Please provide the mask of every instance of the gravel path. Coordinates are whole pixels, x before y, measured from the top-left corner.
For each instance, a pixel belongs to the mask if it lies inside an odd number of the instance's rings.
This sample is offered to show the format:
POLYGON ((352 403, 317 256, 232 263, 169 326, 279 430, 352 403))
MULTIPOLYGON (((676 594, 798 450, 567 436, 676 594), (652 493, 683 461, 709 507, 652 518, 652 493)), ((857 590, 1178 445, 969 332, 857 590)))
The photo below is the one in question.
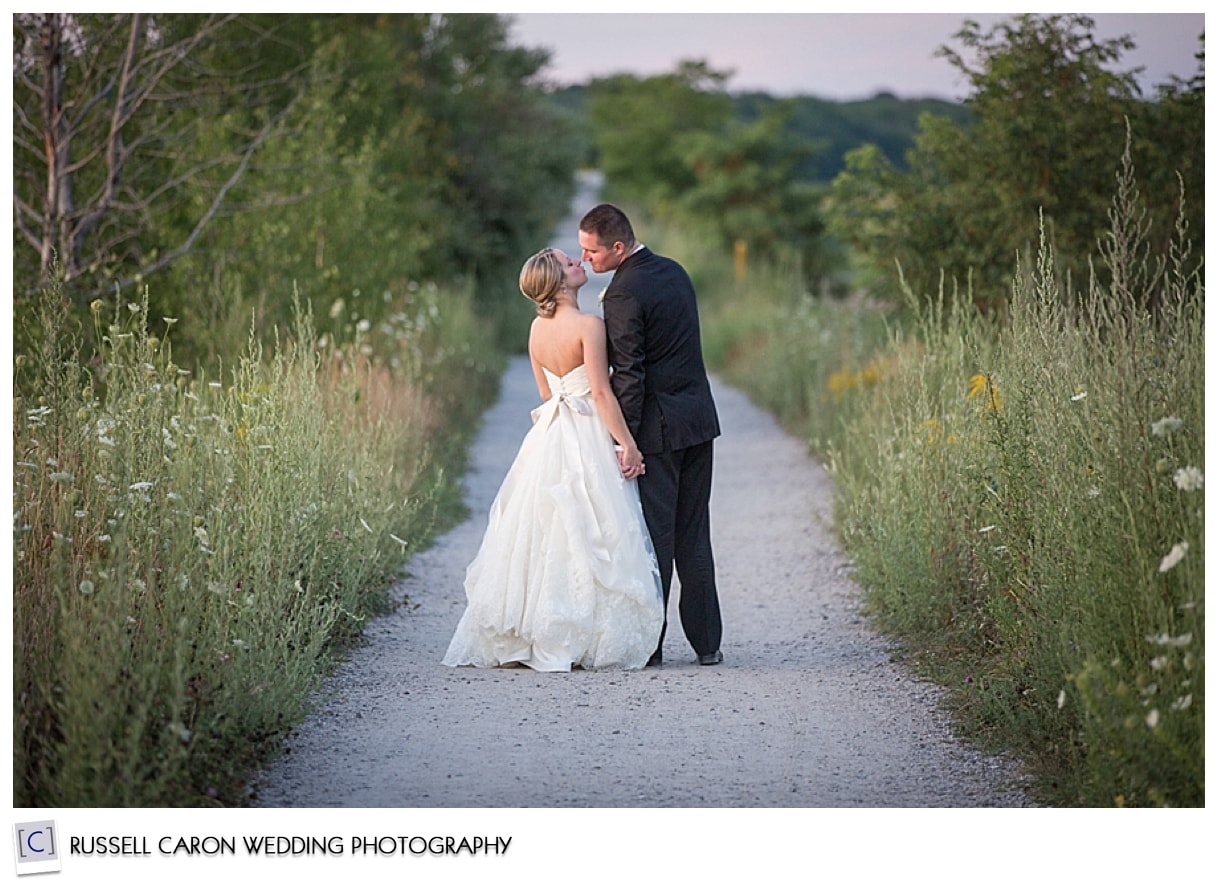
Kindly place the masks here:
MULTIPOLYGON (((464 484, 472 516, 410 561, 409 574, 395 589, 402 602, 394 613, 369 623, 365 642, 327 683, 318 710, 289 737, 289 752, 257 780, 252 805, 268 807, 936 807, 1031 806, 1012 765, 969 748, 955 738, 933 688, 890 659, 889 646, 859 614, 859 592, 832 528, 830 478, 802 447, 741 393, 714 382, 724 436, 717 442, 712 527, 724 622, 723 665, 699 668, 674 616, 679 584, 674 583, 664 667, 632 672, 541 674, 526 668, 491 670, 445 668, 439 663, 464 607, 463 571, 478 549, 490 504, 529 424, 529 411, 539 401, 526 358, 511 361, 497 403, 486 413, 464 484)), ((556 246, 573 251, 577 216, 595 191, 583 191, 556 246)), ((605 278, 594 277, 583 293, 592 303, 605 278)))

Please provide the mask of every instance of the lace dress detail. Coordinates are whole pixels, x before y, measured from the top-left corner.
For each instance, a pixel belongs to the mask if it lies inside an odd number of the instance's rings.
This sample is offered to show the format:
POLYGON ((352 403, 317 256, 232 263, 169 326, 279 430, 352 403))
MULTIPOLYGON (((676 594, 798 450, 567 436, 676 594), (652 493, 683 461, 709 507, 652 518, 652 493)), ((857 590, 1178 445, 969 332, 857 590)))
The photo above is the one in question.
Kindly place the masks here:
POLYGON ((561 377, 546 371, 552 397, 532 412, 533 423, 492 505, 482 545, 467 570, 465 582, 467 605, 442 663, 488 667, 518 663, 543 671, 568 671, 572 668, 643 668, 657 644, 664 616, 658 569, 634 482, 622 478, 611 438, 592 401, 585 367, 581 366, 561 377))

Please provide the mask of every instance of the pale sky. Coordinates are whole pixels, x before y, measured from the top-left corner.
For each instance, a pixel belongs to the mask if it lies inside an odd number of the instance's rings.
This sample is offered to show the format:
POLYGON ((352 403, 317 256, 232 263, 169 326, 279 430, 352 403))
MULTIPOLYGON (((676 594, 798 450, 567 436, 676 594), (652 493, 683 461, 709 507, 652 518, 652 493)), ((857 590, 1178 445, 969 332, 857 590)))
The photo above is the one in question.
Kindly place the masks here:
MULTIPOLYGON (((648 13, 505 13, 515 20, 510 31, 514 44, 551 51, 551 64, 542 77, 562 85, 585 82, 590 78, 624 72, 644 76, 671 72, 682 59, 705 59, 714 70, 736 71, 727 84, 728 91, 766 91, 776 96, 807 95, 834 100, 864 99, 884 90, 903 98, 935 97, 958 101, 967 95, 967 86, 954 67, 934 53, 942 45, 963 49, 953 37, 966 18, 978 21, 984 31, 1016 13, 788 13, 764 12, 712 14, 659 11, 648 13)), ((1129 34, 1136 44, 1135 50, 1123 54, 1115 69, 1147 68, 1139 80, 1147 97, 1173 74, 1186 79, 1195 73, 1206 17, 1201 13, 1087 13, 1096 23, 1095 35, 1102 40, 1129 34)))

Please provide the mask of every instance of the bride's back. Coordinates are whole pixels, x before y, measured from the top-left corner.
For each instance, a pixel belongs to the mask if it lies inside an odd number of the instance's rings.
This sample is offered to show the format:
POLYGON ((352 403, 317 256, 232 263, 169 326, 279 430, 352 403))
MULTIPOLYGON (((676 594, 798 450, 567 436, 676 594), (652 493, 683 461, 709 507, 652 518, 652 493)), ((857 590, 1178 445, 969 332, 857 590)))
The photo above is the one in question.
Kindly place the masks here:
POLYGON ((595 316, 582 313, 575 307, 560 306, 552 317, 538 317, 534 319, 530 330, 529 351, 533 359, 545 369, 560 377, 565 375, 585 362, 584 349, 584 334, 597 332, 594 326, 600 320, 595 316))

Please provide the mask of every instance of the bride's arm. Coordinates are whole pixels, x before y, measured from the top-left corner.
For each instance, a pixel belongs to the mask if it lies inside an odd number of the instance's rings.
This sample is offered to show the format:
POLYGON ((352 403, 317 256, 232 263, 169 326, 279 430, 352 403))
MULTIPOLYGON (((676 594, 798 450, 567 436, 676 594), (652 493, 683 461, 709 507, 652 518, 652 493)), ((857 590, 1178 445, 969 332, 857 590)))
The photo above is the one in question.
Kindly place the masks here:
POLYGON ((636 477, 642 470, 643 459, 635 440, 628 428, 619 403, 612 390, 609 378, 606 338, 602 319, 589 315, 582 330, 583 356, 593 400, 598 412, 609 431, 620 447, 619 460, 624 475, 629 478, 636 477))

